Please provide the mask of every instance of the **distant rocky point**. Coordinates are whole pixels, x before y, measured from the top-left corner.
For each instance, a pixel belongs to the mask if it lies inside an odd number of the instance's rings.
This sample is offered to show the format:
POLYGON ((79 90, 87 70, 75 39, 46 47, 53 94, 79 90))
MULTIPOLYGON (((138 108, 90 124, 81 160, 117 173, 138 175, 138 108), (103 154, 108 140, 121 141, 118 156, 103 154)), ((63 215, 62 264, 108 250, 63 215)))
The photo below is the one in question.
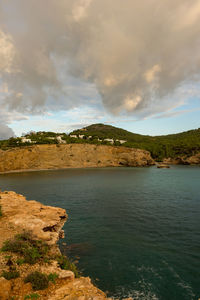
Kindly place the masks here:
POLYGON ((197 153, 197 154, 189 156, 179 156, 175 158, 165 158, 163 161, 164 164, 173 165, 200 165, 200 153, 197 153))

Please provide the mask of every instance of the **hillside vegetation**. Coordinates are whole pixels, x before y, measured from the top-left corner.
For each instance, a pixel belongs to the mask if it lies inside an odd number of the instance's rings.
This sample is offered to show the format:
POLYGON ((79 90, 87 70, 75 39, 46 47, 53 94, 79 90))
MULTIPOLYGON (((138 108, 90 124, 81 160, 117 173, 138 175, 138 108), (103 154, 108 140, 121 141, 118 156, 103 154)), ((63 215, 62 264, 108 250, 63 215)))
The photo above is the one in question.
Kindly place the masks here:
POLYGON ((100 139, 111 138, 121 140, 126 140, 126 143, 123 143, 123 146, 144 149, 150 151, 153 158, 157 160, 161 160, 165 157, 170 157, 174 158, 180 156, 190 156, 195 154, 200 151, 200 128, 198 129, 180 133, 162 136, 150 136, 137 134, 118 128, 109 125, 99 124, 95 124, 84 128, 83 130, 77 130, 72 133, 77 135, 81 134, 86 136, 90 136, 99 137, 100 139))
POLYGON ((160 161, 164 158, 169 158, 167 157, 175 158, 180 156, 184 156, 188 157, 197 153, 200 152, 200 128, 198 129, 180 133, 162 136, 152 136, 136 134, 113 126, 101 124, 94 124, 89 126, 72 132, 68 135, 65 133, 43 132, 32 132, 21 138, 11 138, 8 140, 0 141, 0 149, 5 150, 9 149, 9 148, 25 146, 32 144, 59 144, 63 143, 67 144, 74 143, 102 144, 109 145, 122 146, 142 149, 150 151, 151 155, 155 160, 160 161))

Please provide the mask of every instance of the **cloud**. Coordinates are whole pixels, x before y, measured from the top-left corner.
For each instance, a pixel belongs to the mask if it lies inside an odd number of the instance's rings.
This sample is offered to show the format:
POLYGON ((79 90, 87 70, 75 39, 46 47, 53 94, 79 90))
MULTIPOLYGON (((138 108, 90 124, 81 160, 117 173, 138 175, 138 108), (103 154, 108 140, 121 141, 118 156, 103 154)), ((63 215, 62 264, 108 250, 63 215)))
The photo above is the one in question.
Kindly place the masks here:
POLYGON ((172 118, 180 115, 192 112, 200 111, 200 110, 199 106, 198 108, 192 109, 187 109, 175 111, 171 111, 163 113, 159 115, 154 116, 153 118, 156 119, 168 118, 172 118))
POLYGON ((15 111, 10 112, 1 107, 0 112, 0 140, 7 139, 11 137, 15 136, 15 134, 13 130, 10 126, 13 122, 16 122, 28 120, 28 117, 15 111))
POLYGON ((122 4, 122 0, 45 0, 41 1, 29 0, 8 0, 0 2, 0 78, 2 87, 0 104, 9 111, 17 110, 27 114, 44 112, 46 110, 66 110, 83 105, 87 105, 93 100, 101 101, 106 109, 113 114, 133 114, 139 117, 149 116, 153 114, 167 111, 171 108, 175 108, 183 103, 177 96, 177 91, 182 87, 189 84, 196 84, 200 82, 200 39, 199 35, 200 27, 200 0, 178 0, 174 1, 168 0, 163 1, 157 0, 127 0, 122 4))
POLYGON ((7 138, 14 137, 15 135, 12 129, 8 127, 8 126, 1 123, 0 124, 0 140, 9 139, 7 138))

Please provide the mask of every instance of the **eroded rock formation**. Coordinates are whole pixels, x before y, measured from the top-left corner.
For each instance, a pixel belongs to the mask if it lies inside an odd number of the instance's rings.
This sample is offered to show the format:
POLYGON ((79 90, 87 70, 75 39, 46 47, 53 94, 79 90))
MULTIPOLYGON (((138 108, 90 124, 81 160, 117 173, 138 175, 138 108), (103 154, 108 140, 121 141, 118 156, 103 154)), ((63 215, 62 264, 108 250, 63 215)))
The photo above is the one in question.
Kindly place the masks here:
POLYGON ((148 151, 124 147, 117 147, 101 145, 83 144, 68 144, 66 145, 37 145, 19 148, 15 148, 5 151, 0 151, 0 172, 18 171, 27 170, 54 169, 93 167, 106 167, 129 166, 146 166, 153 165, 154 161, 148 151))

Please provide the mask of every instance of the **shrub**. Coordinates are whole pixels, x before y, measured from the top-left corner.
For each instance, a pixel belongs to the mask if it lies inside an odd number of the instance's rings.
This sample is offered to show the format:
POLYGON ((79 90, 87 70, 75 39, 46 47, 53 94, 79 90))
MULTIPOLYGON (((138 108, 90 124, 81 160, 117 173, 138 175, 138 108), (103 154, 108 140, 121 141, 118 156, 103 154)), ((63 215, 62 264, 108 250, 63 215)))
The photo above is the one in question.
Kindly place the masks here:
POLYGON ((24 300, 29 300, 27 299, 35 300, 36 298, 36 300, 40 298, 40 297, 41 296, 36 293, 32 293, 34 294, 26 295, 24 298, 24 300))
POLYGON ((3 214, 2 213, 2 208, 0 204, 0 216, 1 218, 3 214))
POLYGON ((1 276, 8 280, 14 279, 19 277, 20 275, 20 273, 18 271, 14 270, 6 271, 5 270, 3 271, 1 276))
POLYGON ((11 240, 5 241, 3 246, 1 250, 4 251, 8 251, 16 253, 23 255, 25 263, 34 264, 40 259, 45 257, 47 254, 49 250, 49 246, 42 241, 32 239, 30 234, 26 232, 25 233, 17 235, 11 240))
POLYGON ((30 282, 32 286, 32 289, 35 290, 43 290, 47 288, 48 287, 48 283, 49 283, 48 277, 47 275, 37 271, 31 273, 25 278, 24 282, 26 283, 30 282))
POLYGON ((55 285, 55 281, 58 277, 59 276, 55 273, 50 273, 48 276, 48 281, 50 281, 54 283, 55 285))
POLYGON ((20 258, 16 260, 17 265, 21 266, 21 265, 25 263, 25 260, 22 258, 20 258))
POLYGON ((62 255, 60 256, 58 256, 57 259, 59 265, 61 269, 68 270, 72 270, 70 271, 74 272, 75 277, 77 278, 79 277, 79 273, 74 263, 71 262, 66 256, 62 255))

